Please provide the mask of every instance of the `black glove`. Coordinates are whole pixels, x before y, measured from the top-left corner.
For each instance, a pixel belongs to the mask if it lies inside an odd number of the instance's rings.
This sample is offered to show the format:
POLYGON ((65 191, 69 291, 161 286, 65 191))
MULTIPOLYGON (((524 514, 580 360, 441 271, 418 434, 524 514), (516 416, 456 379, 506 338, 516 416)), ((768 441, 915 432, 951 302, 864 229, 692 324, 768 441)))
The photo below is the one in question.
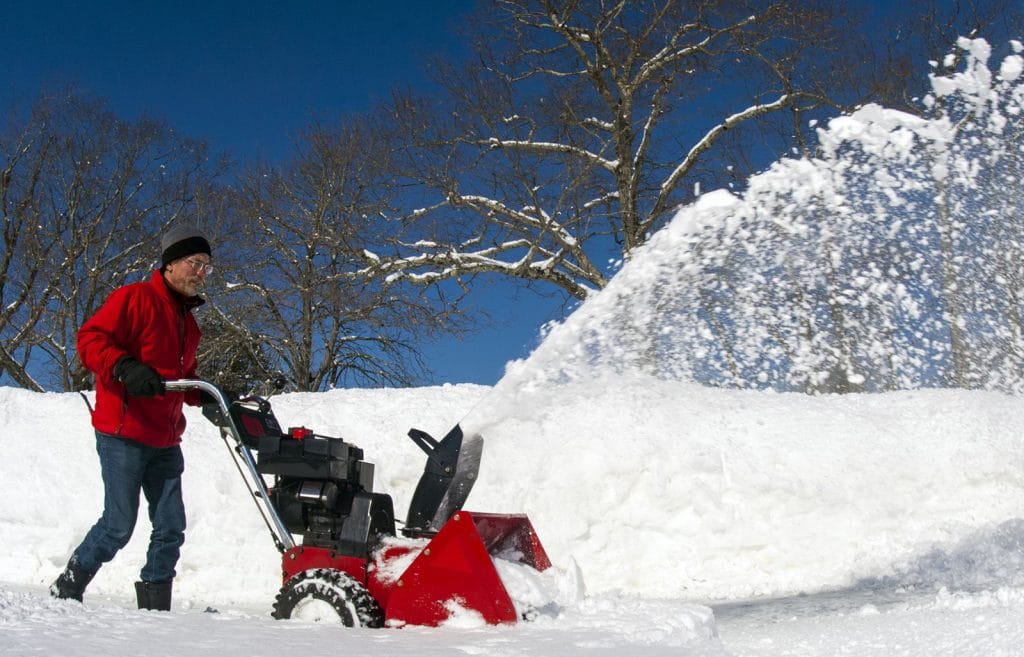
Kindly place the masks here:
POLYGON ((164 381, 153 368, 130 357, 124 356, 118 360, 113 369, 114 377, 123 384, 127 393, 134 396, 149 397, 166 392, 164 381))

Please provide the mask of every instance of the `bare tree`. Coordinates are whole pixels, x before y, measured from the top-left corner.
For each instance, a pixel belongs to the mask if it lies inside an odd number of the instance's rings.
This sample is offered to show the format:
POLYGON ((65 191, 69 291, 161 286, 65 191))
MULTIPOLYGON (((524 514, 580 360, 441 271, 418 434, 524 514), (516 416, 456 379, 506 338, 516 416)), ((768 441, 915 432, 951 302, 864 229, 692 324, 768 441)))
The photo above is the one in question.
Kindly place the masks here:
POLYGON ((612 262, 629 256, 674 210, 703 187, 728 181, 732 174, 718 153, 753 133, 767 138, 760 128, 769 117, 792 127, 797 118, 826 102, 832 69, 822 63, 850 41, 840 37, 842 3, 781 1, 775 3, 659 0, 626 1, 498 0, 485 7, 491 21, 478 27, 477 63, 464 70, 447 69, 442 78, 452 103, 446 115, 433 114, 413 102, 396 103, 395 115, 424 146, 407 163, 406 175, 436 191, 436 200, 408 217, 409 224, 419 224, 420 242, 393 242, 392 251, 367 264, 368 271, 422 282, 489 271, 554 285, 579 299, 606 285, 612 262))
POLYGON ((364 252, 379 243, 387 223, 380 216, 391 213, 391 188, 381 174, 385 169, 377 158, 389 150, 365 124, 355 121, 344 127, 312 126, 303 136, 294 158, 278 167, 258 166, 245 175, 238 193, 238 238, 247 244, 241 259, 224 275, 225 289, 217 296, 216 311, 230 338, 249 354, 242 359, 284 372, 297 390, 313 391, 344 384, 409 385, 424 372, 418 349, 424 340, 440 331, 456 330, 454 310, 441 295, 428 299, 422 290, 405 284, 369 279, 359 271, 364 252))
POLYGON ((75 343, 78 326, 99 307, 111 290, 127 282, 144 279, 157 263, 159 235, 168 224, 184 216, 194 220, 196 193, 214 176, 205 146, 180 137, 163 124, 146 119, 129 122, 116 118, 103 102, 75 93, 41 95, 32 109, 21 138, 4 148, 7 165, 4 176, 5 267, 16 274, 18 301, 7 304, 20 323, 4 326, 4 354, 20 348, 20 358, 16 366, 5 356, 6 373, 21 385, 34 388, 81 389, 89 384, 90 375, 77 360, 75 343))
MULTIPOLYGON (((927 111, 918 100, 928 90, 927 61, 940 63, 932 72, 943 76, 959 69, 962 53, 945 56, 958 35, 999 37, 1020 24, 1021 7, 1008 0, 934 3, 917 0, 877 11, 894 14, 899 31, 872 30, 868 8, 838 3, 782 0, 778 2, 499 0, 487 4, 476 28, 477 63, 464 69, 445 68, 441 77, 451 104, 432 104, 405 99, 395 103, 393 114, 420 143, 404 161, 406 177, 434 191, 434 198, 418 200, 418 211, 406 214, 407 237, 366 261, 366 272, 422 282, 493 272, 554 287, 580 299, 605 286, 615 264, 629 258, 671 214, 706 188, 745 184, 747 174, 791 149, 807 157, 816 155, 814 120, 873 101, 920 113, 927 111)), ((792 361, 800 343, 813 344, 828 363, 806 385, 809 390, 841 392, 860 389, 863 364, 877 361, 878 332, 862 330, 872 312, 844 303, 848 272, 830 271, 826 260, 820 281, 779 271, 788 292, 776 301, 793 311, 793 328, 773 333, 798 337, 776 347, 792 361)), ((953 384, 968 385, 967 371, 976 372, 964 323, 970 312, 964 290, 956 224, 947 222, 942 234, 943 300, 953 384)), ((707 298, 704 309, 734 381, 752 375, 739 370, 736 346, 722 319, 732 310, 707 298)), ((858 267, 898 257, 892 244, 866 240, 864 252, 849 254, 858 267)), ((765 321, 787 314, 786 309, 772 307, 765 321)))
POLYGON ((39 391, 43 388, 29 367, 36 342, 36 330, 53 291, 47 280, 48 254, 53 246, 53 240, 43 230, 45 205, 42 179, 48 170, 49 155, 54 140, 34 123, 25 126, 11 126, 0 142, 0 152, 3 156, 3 168, 0 172, 0 212, 3 222, 3 240, 0 253, 0 376, 5 375, 20 386, 39 391))

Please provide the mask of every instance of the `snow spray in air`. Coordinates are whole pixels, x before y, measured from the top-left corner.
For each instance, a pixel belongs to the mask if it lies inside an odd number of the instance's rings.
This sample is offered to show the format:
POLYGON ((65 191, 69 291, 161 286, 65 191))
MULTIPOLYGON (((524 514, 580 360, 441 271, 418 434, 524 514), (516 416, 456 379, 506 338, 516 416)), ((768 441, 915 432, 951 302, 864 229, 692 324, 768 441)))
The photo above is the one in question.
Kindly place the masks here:
MULTIPOLYGON (((991 49, 984 41, 961 40, 947 64, 952 74, 932 78, 932 91, 913 114, 870 105, 820 126, 815 157, 785 158, 751 179, 743 192, 712 191, 685 208, 631 256, 611 282, 547 335, 529 358, 509 364, 506 375, 461 423, 467 435, 485 440, 479 480, 467 507, 524 510, 537 527, 554 562, 576 558, 591 589, 620 587, 652 594, 724 597, 787 593, 812 572, 822 587, 844 585, 854 577, 871 577, 930 542, 960 540, 970 528, 1003 520, 1020 498, 969 484, 935 487, 935 472, 908 471, 907 463, 987 462, 954 452, 988 453, 970 427, 1012 417, 1012 397, 970 408, 943 403, 926 438, 909 444, 902 438, 922 431, 906 426, 943 391, 847 396, 842 414, 821 396, 779 393, 886 391, 948 386, 955 379, 977 388, 1020 390, 1024 367, 1024 332, 1014 319, 1024 260, 1021 184, 1024 173, 1024 47, 1017 41, 990 67, 991 49), (872 421, 876 404, 902 408, 884 427, 872 421), (917 517, 922 491, 928 491, 930 510, 917 517), (949 524, 940 528, 929 522, 937 507, 949 524), (572 509, 551 504, 551 499, 573 500, 572 509), (971 490, 973 502, 953 491, 971 490)), ((1018 478, 994 462, 987 475, 942 469, 949 482, 1018 478)))

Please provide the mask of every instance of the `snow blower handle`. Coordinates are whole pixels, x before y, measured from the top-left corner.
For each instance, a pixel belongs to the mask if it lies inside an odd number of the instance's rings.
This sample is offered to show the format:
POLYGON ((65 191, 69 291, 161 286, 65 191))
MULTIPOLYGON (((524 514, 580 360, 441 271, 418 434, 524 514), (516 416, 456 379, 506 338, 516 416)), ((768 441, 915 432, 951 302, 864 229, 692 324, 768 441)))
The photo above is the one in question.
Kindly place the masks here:
POLYGON ((167 391, 186 391, 196 389, 206 393, 214 400, 214 402, 224 417, 228 417, 228 411, 230 402, 228 398, 219 387, 207 381, 201 380, 179 379, 181 380, 169 380, 165 381, 165 387, 167 391))
POLYGON ((195 379, 166 380, 165 385, 167 391, 180 391, 197 390, 207 393, 215 402, 203 405, 203 414, 214 424, 218 426, 240 472, 250 487, 250 491, 274 539, 276 546, 281 553, 296 546, 279 514, 272 505, 266 484, 258 470, 256 462, 250 449, 243 440, 243 434, 230 411, 231 402, 219 387, 207 381, 195 379), (235 443, 233 447, 228 442, 229 436, 235 443))

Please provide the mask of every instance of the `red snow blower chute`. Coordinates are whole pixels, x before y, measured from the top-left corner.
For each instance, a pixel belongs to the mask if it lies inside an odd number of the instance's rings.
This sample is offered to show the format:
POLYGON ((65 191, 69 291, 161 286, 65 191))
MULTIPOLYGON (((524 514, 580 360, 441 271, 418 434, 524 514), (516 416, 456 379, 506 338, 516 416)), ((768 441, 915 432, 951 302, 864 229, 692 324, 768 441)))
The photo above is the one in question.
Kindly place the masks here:
POLYGON ((460 610, 470 610, 492 624, 516 622, 519 615, 492 561, 500 558, 544 571, 551 564, 527 516, 462 511, 480 466, 482 439, 478 436, 466 438, 458 424, 439 442, 423 431, 411 429, 408 436, 428 455, 427 464, 413 496, 400 540, 396 534, 392 497, 373 491, 374 465, 364 460, 362 450, 340 438, 322 436, 302 427, 282 430, 265 398, 253 397, 230 401, 217 386, 202 380, 167 381, 168 391, 202 390, 217 401, 203 405, 203 414, 218 427, 254 497, 282 557, 283 584, 272 610, 274 618, 335 619, 349 626, 438 625, 460 610))

